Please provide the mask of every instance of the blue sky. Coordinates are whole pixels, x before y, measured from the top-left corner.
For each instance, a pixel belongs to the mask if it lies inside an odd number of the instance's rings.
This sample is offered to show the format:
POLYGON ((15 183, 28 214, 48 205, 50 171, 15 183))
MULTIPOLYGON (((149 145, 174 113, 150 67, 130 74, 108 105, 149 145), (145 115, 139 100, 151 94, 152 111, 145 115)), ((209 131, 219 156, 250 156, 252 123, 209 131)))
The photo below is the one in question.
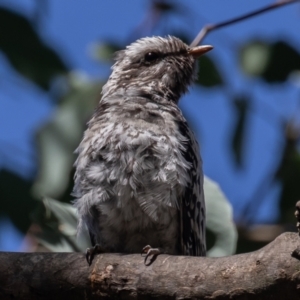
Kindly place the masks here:
MULTIPOLYGON (((285 7, 211 33, 204 41, 216 48, 208 55, 215 60, 229 87, 211 89, 195 87, 181 101, 181 107, 193 120, 200 141, 205 173, 219 183, 234 207, 235 218, 239 219, 241 213, 251 199, 254 192, 266 175, 276 168, 275 162, 278 155, 282 151, 283 141, 279 132, 282 120, 297 116, 299 108, 299 87, 291 83, 271 87, 266 83, 246 77, 240 70, 237 57, 239 46, 250 39, 259 38, 267 41, 286 40, 300 50, 300 8, 298 4, 285 7), (252 111, 247 132, 245 160, 245 168, 241 170, 234 165, 228 137, 235 125, 235 113, 226 95, 250 92, 252 100, 252 111)), ((150 1, 128 1, 114 0, 107 1, 91 0, 0 0, 0 4, 23 14, 31 19, 35 18, 38 8, 42 11, 38 20, 39 32, 47 43, 53 46, 74 69, 84 71, 92 77, 105 78, 109 73, 107 67, 102 67, 90 56, 93 43, 108 40, 126 44, 136 37, 131 34, 144 19, 150 1)), ((0 138, 0 168, 10 169, 25 177, 33 176, 36 166, 36 151, 32 143, 36 130, 51 117, 54 108, 49 95, 16 73, 0 52, 0 138)), ((189 15, 178 18, 170 18, 166 21, 164 33, 157 30, 154 34, 168 34, 168 28, 184 29, 189 31, 191 37, 195 36, 204 24, 219 22, 264 6, 272 1, 253 0, 248 2, 237 0, 224 1, 216 0, 204 1, 190 0, 181 5, 189 15)), ((274 222, 278 213, 275 203, 280 187, 273 184, 267 188, 267 193, 261 201, 261 207, 254 217, 255 222, 274 222)), ((147 35, 151 34, 145 30, 135 34, 147 35)))

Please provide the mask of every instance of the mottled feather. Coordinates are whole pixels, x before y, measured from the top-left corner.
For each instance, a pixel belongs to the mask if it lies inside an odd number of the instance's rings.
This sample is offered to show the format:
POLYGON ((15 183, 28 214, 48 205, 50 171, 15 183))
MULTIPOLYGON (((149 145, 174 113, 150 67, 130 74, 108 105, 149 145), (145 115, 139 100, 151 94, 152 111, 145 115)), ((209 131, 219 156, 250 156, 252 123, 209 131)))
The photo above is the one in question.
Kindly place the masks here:
POLYGON ((105 251, 134 253, 139 252, 147 244, 164 249, 165 253, 201 256, 205 254, 205 206, 204 202, 202 164, 197 143, 177 104, 182 94, 187 91, 188 85, 192 82, 196 69, 195 58, 188 54, 189 48, 179 39, 172 37, 154 37, 141 39, 116 54, 116 61, 111 75, 102 92, 102 97, 77 150, 74 194, 76 198, 75 203, 80 218, 79 227, 87 226, 93 244, 98 243, 105 251), (150 60, 147 55, 151 52, 156 54, 150 60))

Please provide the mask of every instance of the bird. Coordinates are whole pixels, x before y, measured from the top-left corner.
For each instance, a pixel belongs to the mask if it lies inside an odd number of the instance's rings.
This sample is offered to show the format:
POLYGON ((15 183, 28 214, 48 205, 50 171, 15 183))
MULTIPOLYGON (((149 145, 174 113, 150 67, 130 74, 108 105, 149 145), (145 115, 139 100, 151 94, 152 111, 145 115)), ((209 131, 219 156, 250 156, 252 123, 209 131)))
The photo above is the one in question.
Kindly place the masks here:
POLYGON ((171 36, 153 36, 139 39, 114 55, 115 60, 110 77, 102 89, 101 98, 88 125, 81 142, 75 152, 78 156, 74 164, 75 168, 73 195, 75 199, 74 204, 79 216, 78 229, 79 233, 85 226, 88 230, 92 245, 86 252, 86 260, 90 266, 96 253, 142 253, 145 257, 144 263, 148 265, 147 258, 151 262, 160 254, 206 256, 205 227, 205 203, 204 199, 202 162, 197 141, 178 105, 179 100, 196 77, 198 57, 211 50, 212 46, 206 45, 190 47, 178 38, 171 36))

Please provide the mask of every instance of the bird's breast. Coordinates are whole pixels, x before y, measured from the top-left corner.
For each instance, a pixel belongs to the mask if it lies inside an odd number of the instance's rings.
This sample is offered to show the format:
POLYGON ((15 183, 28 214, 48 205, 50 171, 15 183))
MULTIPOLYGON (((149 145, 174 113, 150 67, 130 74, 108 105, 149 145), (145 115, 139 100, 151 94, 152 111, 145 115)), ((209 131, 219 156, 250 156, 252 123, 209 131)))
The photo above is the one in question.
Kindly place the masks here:
MULTIPOLYGON (((186 139, 180 132, 174 115, 164 110, 154 110, 158 107, 150 103, 145 109, 140 109, 125 111, 121 114, 115 116, 115 121, 111 118, 109 122, 96 122, 89 130, 93 133, 89 148, 91 155, 88 178, 94 181, 95 185, 103 189, 109 196, 99 198, 99 203, 118 209, 122 207, 122 217, 129 221, 137 217, 138 212, 147 216, 154 222, 169 223, 172 214, 169 209, 177 211, 179 206, 177 202, 184 191, 188 178, 189 165, 183 157, 186 139), (98 138, 94 138, 97 131, 98 138)), ((105 207, 106 212, 110 211, 105 207)))

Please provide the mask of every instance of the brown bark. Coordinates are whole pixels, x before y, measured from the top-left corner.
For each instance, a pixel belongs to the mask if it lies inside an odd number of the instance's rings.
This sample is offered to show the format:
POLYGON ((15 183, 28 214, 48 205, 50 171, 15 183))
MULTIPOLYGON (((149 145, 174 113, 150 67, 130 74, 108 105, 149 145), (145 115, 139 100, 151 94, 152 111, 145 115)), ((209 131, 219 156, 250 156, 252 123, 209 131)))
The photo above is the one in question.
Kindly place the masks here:
POLYGON ((99 297, 103 299, 226 299, 300 299, 300 260, 290 255, 300 244, 299 236, 295 233, 284 233, 265 247, 255 252, 227 257, 219 258, 205 258, 162 255, 157 258, 151 266, 145 266, 141 255, 104 254, 96 256, 91 267, 88 267, 83 254, 79 253, 0 253, 0 299, 95 299, 99 297))

